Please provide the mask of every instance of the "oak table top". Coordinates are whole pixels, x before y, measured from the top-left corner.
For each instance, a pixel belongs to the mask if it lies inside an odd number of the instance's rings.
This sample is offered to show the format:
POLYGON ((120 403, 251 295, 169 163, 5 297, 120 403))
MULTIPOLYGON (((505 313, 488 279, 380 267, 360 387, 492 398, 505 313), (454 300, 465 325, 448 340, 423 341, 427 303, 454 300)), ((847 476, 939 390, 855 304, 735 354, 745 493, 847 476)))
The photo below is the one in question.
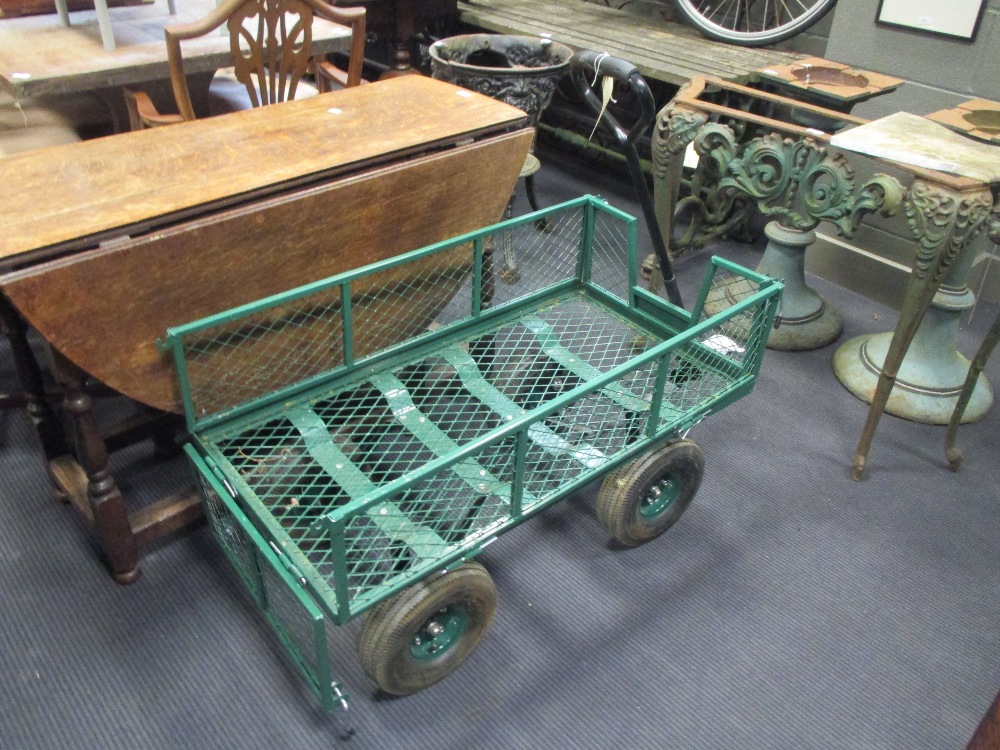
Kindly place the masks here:
POLYGON ((223 202, 265 189, 273 191, 302 180, 395 159, 409 151, 523 121, 523 112, 490 98, 424 76, 406 76, 335 93, 171 126, 53 147, 0 160, 0 212, 6 230, 0 234, 0 271, 23 264, 22 254, 47 249, 45 257, 113 238, 144 222, 173 220, 208 204, 223 202))
POLYGON ((413 75, 261 108, 30 152, 0 160, 0 283, 3 294, 48 342, 81 369, 125 395, 159 409, 179 409, 173 362, 154 345, 168 328, 497 222, 514 188, 533 134, 521 110, 441 81, 413 75))
MULTIPOLYGON (((51 407, 40 376, 29 378, 39 433, 57 490, 71 500, 92 523, 115 578, 128 583, 138 576, 138 548, 196 515, 198 497, 189 491, 130 512, 108 466, 108 446, 93 417, 90 396, 83 391, 84 372, 133 400, 166 412, 182 410, 174 361, 155 344, 168 328, 497 222, 506 207, 534 135, 524 112, 482 95, 419 76, 408 76, 296 101, 0 159, 0 215, 6 230, 0 239, 0 311, 7 311, 26 352, 25 321, 50 344, 69 419, 61 421, 51 407)), ((424 278, 381 278, 381 289, 405 293, 428 313, 441 308, 451 291, 431 266, 424 278)), ((391 326, 361 325, 354 341, 362 352, 368 339, 402 341, 426 321, 411 314, 391 320, 391 326)), ((304 332, 323 318, 292 305, 281 322, 304 332)), ((216 357, 253 357, 254 340, 242 348, 213 348, 216 357)), ((364 319, 366 294, 358 293, 351 304, 355 325, 364 319)), ((250 339, 268 334, 264 325, 250 339)))

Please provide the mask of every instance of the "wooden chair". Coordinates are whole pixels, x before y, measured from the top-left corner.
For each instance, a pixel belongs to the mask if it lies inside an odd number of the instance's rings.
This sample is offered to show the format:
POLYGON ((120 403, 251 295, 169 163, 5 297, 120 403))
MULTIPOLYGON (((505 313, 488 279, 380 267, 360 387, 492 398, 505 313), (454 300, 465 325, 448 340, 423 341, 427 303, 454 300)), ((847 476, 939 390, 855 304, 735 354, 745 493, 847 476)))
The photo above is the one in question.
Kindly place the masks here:
POLYGON ((361 84, 365 39, 365 9, 361 7, 336 7, 322 0, 224 0, 212 13, 197 22, 164 28, 171 82, 179 114, 160 114, 145 91, 128 91, 126 96, 132 130, 159 126, 196 118, 184 70, 181 42, 210 34, 227 23, 229 31, 235 77, 245 88, 251 104, 255 107, 293 99, 304 75, 312 71, 320 92, 329 91, 336 86, 349 87, 361 84), (313 58, 311 50, 313 16, 351 27, 351 42, 347 70, 341 70, 325 59, 313 58))

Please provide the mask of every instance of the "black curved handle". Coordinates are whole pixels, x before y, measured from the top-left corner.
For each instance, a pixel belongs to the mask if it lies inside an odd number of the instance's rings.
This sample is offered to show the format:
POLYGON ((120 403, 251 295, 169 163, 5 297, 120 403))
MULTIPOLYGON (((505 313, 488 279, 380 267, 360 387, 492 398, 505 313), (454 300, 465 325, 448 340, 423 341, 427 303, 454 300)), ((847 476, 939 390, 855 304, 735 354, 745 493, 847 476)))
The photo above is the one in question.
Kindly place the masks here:
POLYGON ((636 147, 636 143, 649 127, 655 118, 655 100, 647 84, 637 68, 628 62, 604 53, 589 51, 578 51, 571 58, 570 72, 577 89, 588 105, 611 129, 624 151, 630 175, 649 229, 654 252, 659 262, 668 299, 677 306, 683 308, 683 304, 677 283, 655 213, 652 197, 649 192, 636 147), (629 86, 640 106, 640 115, 628 131, 604 107, 591 87, 591 82, 603 75, 629 86))
POLYGON ((637 68, 630 62, 602 53, 587 50, 576 52, 571 59, 570 71, 573 81, 581 95, 595 114, 601 114, 602 119, 611 129, 621 146, 626 147, 633 145, 643 134, 652 123, 655 116, 655 100, 646 82, 637 68), (629 129, 624 128, 613 115, 605 109, 602 115, 602 103, 592 89, 590 83, 600 76, 606 76, 621 84, 626 85, 631 89, 640 106, 640 116, 629 129))

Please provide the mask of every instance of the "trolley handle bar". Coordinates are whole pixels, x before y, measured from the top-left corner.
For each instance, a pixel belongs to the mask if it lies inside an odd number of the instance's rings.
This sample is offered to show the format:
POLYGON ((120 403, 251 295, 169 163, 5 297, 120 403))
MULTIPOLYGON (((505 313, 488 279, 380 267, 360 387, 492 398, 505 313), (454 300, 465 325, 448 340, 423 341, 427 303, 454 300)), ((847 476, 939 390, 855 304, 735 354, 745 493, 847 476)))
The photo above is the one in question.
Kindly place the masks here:
POLYGON ((626 148, 635 144, 652 123, 655 116, 655 100, 646 82, 637 68, 631 63, 604 53, 585 50, 575 53, 571 59, 571 75, 578 90, 595 114, 600 116, 611 128, 620 145, 626 148), (627 131, 612 114, 605 109, 590 85, 598 76, 605 76, 631 89, 640 105, 640 116, 627 131))
POLYGON ((570 66, 571 76, 580 94, 600 120, 607 124, 624 151, 633 186, 636 191, 651 238, 654 252, 659 263, 666 293, 670 302, 683 309, 683 303, 655 212, 653 201, 648 189, 635 144, 652 123, 655 117, 655 101, 651 91, 638 69, 631 63, 604 53, 584 50, 575 53, 571 59, 570 66), (603 75, 630 88, 640 106, 640 114, 629 130, 625 129, 600 101, 592 89, 591 82, 603 75))

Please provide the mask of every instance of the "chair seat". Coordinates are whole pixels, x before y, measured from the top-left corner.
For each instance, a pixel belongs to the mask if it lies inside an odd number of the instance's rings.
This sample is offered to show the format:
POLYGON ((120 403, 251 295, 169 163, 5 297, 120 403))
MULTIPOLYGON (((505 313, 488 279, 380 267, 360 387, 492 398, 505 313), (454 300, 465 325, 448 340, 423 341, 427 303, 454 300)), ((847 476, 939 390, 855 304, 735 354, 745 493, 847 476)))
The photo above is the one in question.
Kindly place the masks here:
POLYGON ((112 114, 107 104, 97 96, 92 94, 67 95, 36 97, 24 100, 19 103, 9 94, 0 91, 0 129, 27 127, 39 125, 58 125, 76 128, 105 125, 112 122, 112 114))
POLYGON ((106 127, 111 121, 111 111, 101 99, 93 95, 76 95, 41 97, 17 101, 7 93, 0 93, 0 156, 4 156, 54 145, 58 145, 81 140, 79 130, 83 128, 106 127))
MULTIPOLYGON (((219 70, 212 80, 209 90, 209 115, 215 115, 253 108, 245 86, 237 80, 232 68, 225 68, 219 70)), ((301 79, 296 89, 295 100, 310 98, 318 93, 318 89, 311 83, 301 79)))

